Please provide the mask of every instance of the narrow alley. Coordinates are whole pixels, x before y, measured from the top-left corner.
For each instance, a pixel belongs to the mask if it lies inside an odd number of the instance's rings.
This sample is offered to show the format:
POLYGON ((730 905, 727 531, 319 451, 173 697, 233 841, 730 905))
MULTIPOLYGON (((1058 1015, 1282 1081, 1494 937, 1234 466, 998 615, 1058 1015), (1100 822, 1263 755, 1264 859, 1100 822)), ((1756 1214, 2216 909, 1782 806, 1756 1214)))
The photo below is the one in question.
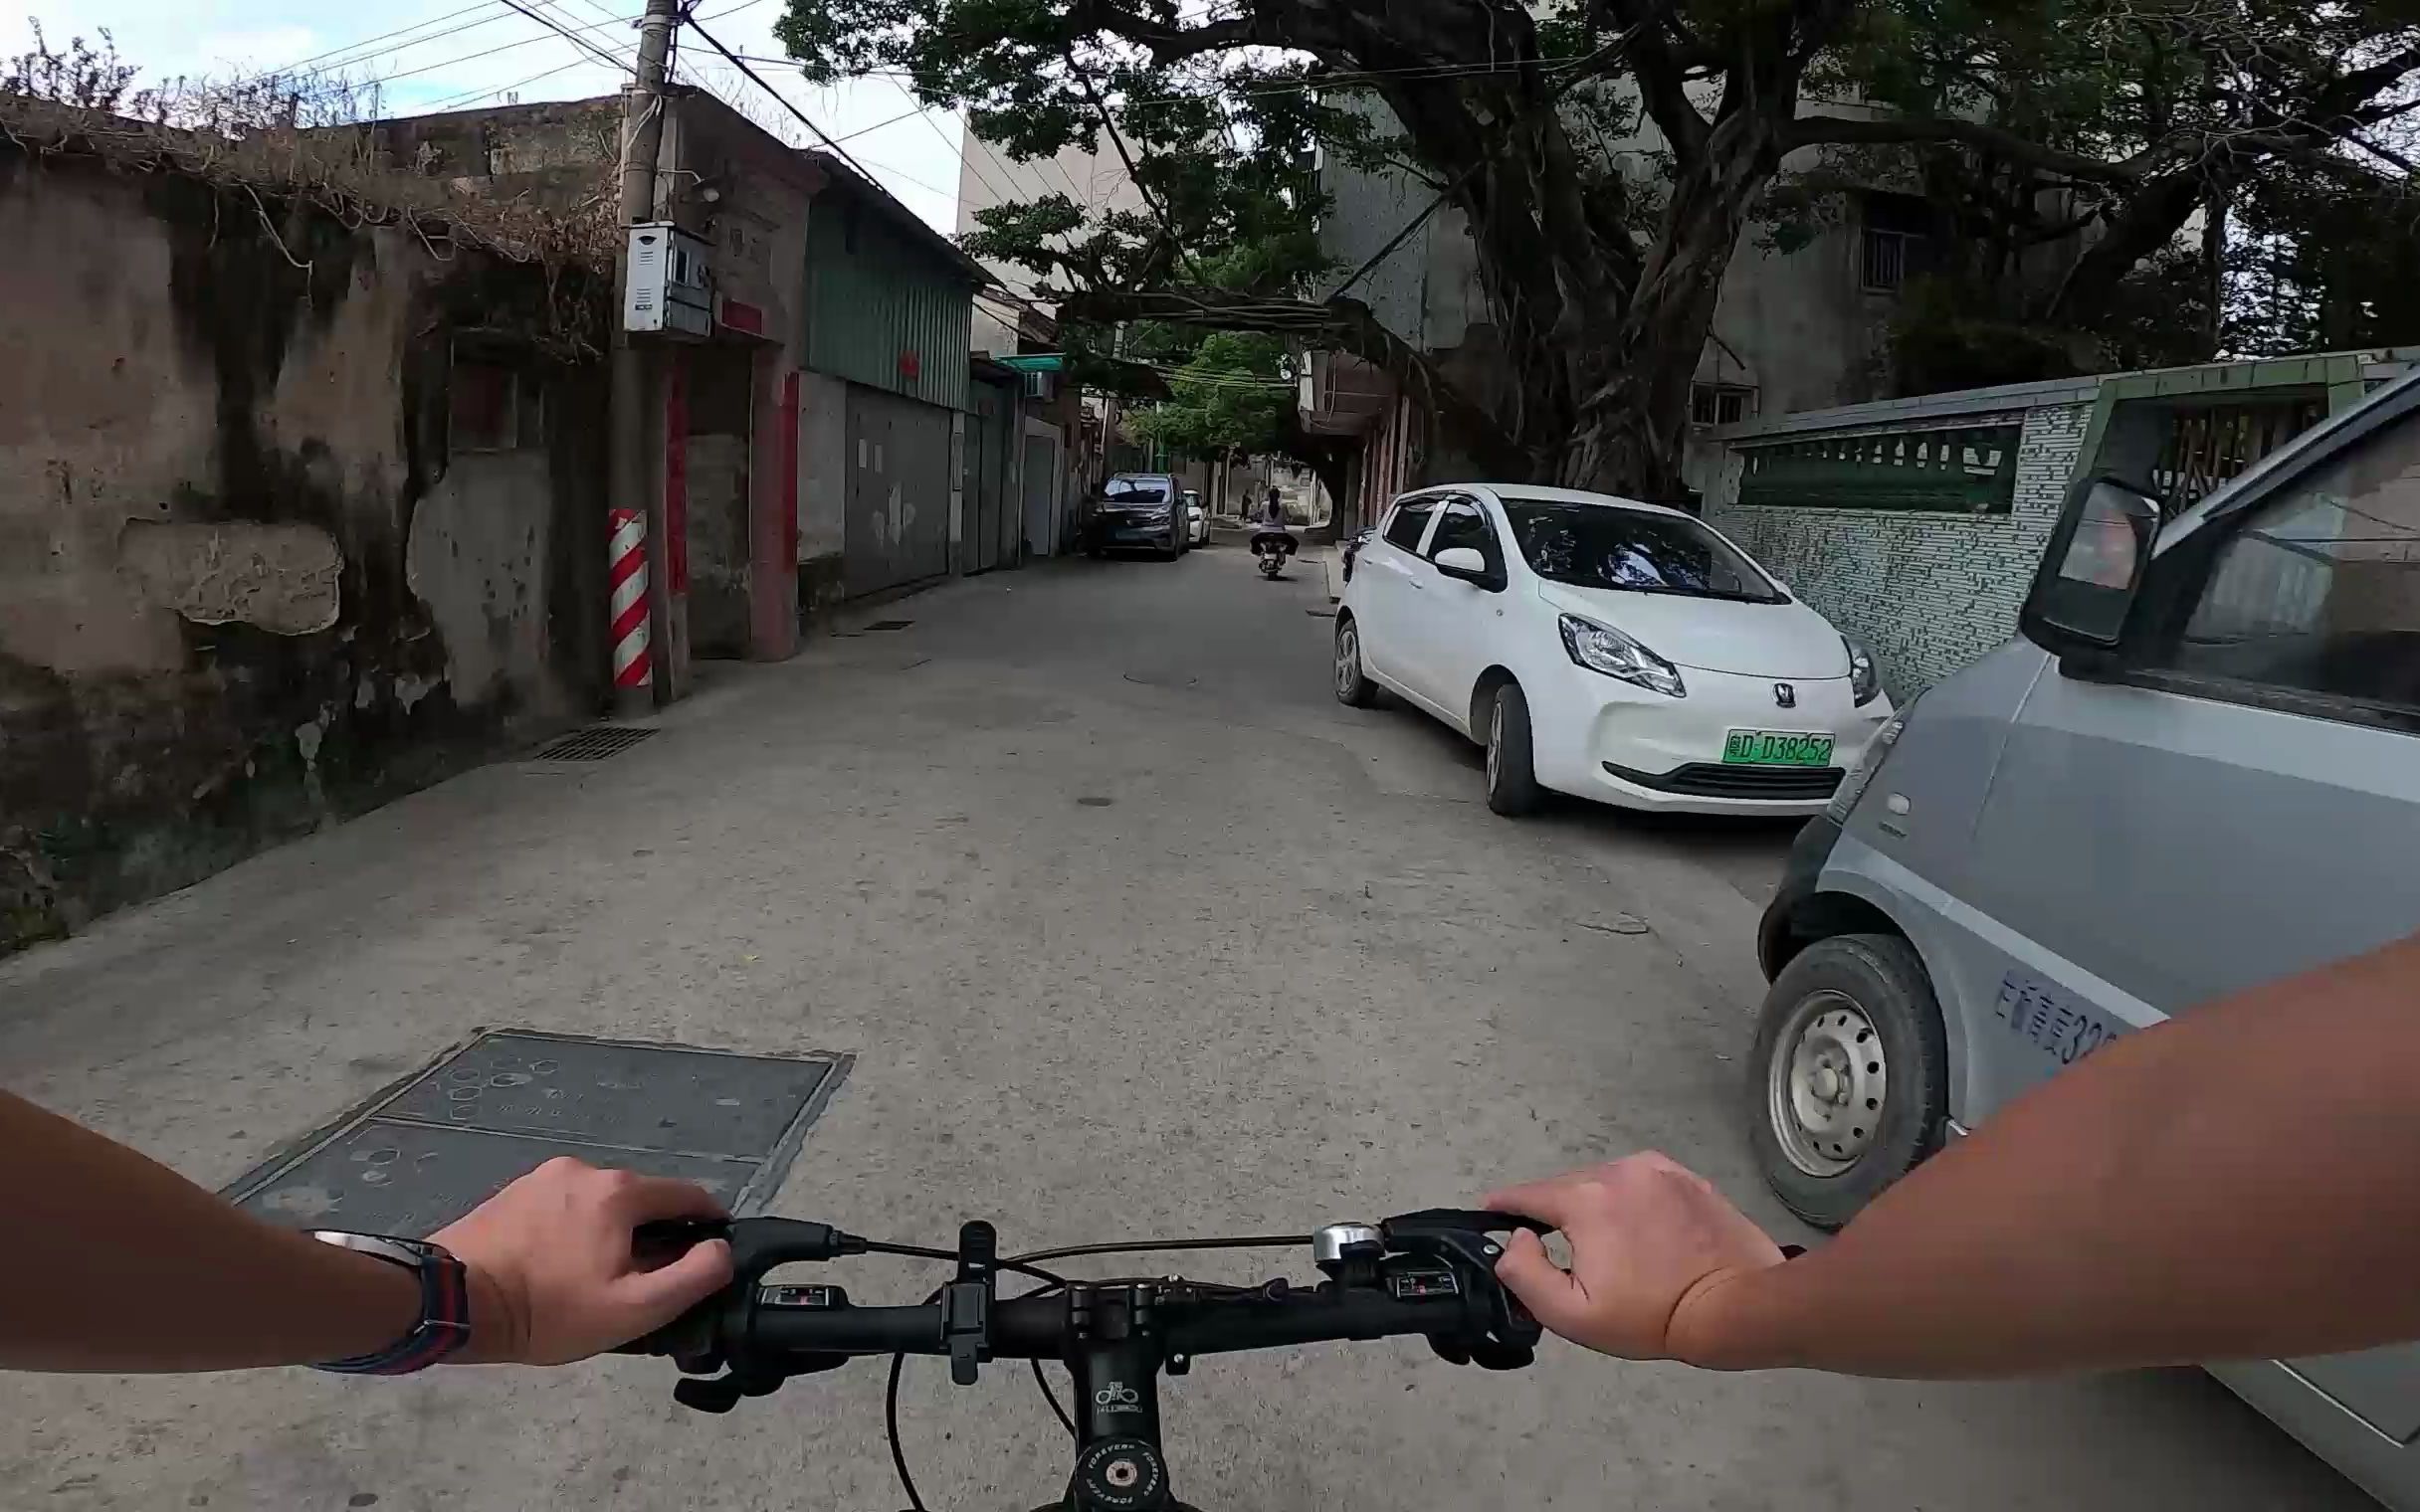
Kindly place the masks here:
MULTIPOLYGON (((1750 939, 1790 829, 1634 820, 1573 805, 1515 824, 1481 804, 1477 753, 1419 715, 1333 702, 1319 563, 1266 584, 1230 545, 1169 562, 1073 560, 982 576, 863 612, 786 663, 708 662, 696 695, 650 721, 659 733, 602 763, 495 763, 0 964, 0 1058, 13 1088, 220 1187, 485 1028, 855 1057, 768 1207, 905 1243, 947 1244, 963 1218, 991 1218, 1010 1249, 1123 1237, 1272 1232, 1473 1200, 1492 1185, 1646 1146, 1674 1152, 1781 1232, 1791 1227, 1751 1174, 1736 1112, 1758 979, 1750 939)), ((1530 1372, 1484 1374, 1395 1341, 1207 1360, 1161 1396, 1175 1492, 1202 1507, 1862 1508, 2355 1507, 2359 1493, 2212 1381, 2192 1371, 2000 1386, 1948 1386, 1616 1365, 1550 1340, 1530 1372)), ((452 1369, 410 1379, 0 1377, 0 1479, 13 1506, 56 1508, 899 1508, 875 1363, 804 1379, 719 1418, 677 1408, 665 1361, 611 1358, 559 1371, 452 1369)), ((1030 1507, 1062 1489, 1067 1439, 1020 1367, 958 1392, 936 1362, 910 1362, 901 1403, 907 1456, 933 1508, 1030 1507)), ((917 1262, 861 1258, 831 1272, 859 1302, 913 1301, 938 1274, 917 1262)), ((1188 1274, 1237 1281, 1310 1274, 1309 1253, 1179 1256, 1188 1274)))

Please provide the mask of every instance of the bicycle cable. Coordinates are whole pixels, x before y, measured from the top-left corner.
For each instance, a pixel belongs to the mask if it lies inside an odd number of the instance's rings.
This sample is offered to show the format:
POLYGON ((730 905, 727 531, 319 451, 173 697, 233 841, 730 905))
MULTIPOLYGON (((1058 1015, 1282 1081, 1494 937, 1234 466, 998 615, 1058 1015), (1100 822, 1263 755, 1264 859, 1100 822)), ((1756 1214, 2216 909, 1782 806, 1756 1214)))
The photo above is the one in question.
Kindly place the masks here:
MULTIPOLYGON (((1298 1247, 1310 1244, 1310 1235, 1276 1235, 1236 1236, 1080 1245, 1038 1250, 998 1260, 997 1268, 1041 1278, 1046 1284, 1011 1300, 1042 1296, 1072 1284, 1068 1279, 1038 1268, 1036 1262, 1088 1255, 1227 1249, 1298 1247)), ((885 1398, 886 1432, 895 1470, 910 1512, 927 1512, 908 1465, 900 1432, 899 1396, 907 1354, 893 1354, 885 1398)), ((1037 1388, 1074 1439, 1081 1436, 1073 1418, 1060 1404, 1043 1371, 1041 1360, 1030 1361, 1037 1388)), ((867 1252, 955 1261, 960 1257, 956 1252, 916 1246, 868 1243, 867 1252)), ((930 1305, 941 1295, 937 1287, 921 1305, 930 1305)), ((1241 1294, 1251 1287, 1222 1287, 1241 1294)))

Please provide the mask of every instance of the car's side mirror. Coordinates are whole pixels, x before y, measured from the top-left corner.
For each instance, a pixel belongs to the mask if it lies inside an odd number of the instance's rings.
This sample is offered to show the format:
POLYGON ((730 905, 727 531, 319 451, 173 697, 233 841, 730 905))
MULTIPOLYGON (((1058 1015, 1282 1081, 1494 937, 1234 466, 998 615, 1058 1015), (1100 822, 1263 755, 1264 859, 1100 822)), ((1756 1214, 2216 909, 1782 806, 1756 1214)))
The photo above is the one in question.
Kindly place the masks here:
POLYGON ((1483 554, 1473 547, 1450 547, 1439 551, 1432 559, 1432 564, 1441 575, 1468 582, 1492 592, 1506 585, 1505 574, 1490 568, 1483 554))
POLYGON ((2109 477, 2080 481, 2072 489, 2020 617, 2020 629, 2032 642, 2057 655, 2095 657, 2117 648, 2150 559, 2162 512, 2156 498, 2109 477))

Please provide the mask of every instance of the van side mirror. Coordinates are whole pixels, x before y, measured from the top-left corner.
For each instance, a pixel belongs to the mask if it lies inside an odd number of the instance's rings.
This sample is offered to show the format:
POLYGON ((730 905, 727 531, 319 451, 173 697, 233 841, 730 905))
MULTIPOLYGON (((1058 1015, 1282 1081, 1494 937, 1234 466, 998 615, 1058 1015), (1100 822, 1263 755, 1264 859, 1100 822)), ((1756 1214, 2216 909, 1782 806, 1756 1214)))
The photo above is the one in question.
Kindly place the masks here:
POLYGON ((2100 476, 2073 486, 2020 616, 2020 628, 2030 641, 2057 655, 2104 653, 2117 648, 2149 560, 2162 513, 2157 499, 2116 479, 2100 476))

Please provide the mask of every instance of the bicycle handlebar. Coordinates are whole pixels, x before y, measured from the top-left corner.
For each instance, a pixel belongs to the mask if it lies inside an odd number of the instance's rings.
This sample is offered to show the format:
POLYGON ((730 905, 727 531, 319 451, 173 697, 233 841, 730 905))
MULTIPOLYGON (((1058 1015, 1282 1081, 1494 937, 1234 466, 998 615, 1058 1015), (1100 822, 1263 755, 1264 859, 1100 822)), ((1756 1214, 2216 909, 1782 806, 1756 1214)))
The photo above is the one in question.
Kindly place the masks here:
MULTIPOLYGON (((1327 1284, 1298 1289, 1278 1281, 1255 1291, 1205 1290, 1196 1283, 1176 1280, 1077 1284, 1060 1293, 1004 1299, 992 1309, 984 1352, 993 1359, 1064 1360, 1085 1337, 1078 1304, 1106 1291, 1133 1295, 1156 1314, 1150 1325, 1168 1356, 1182 1357, 1404 1335, 1484 1335, 1466 1297, 1449 1292, 1408 1298, 1327 1284)), ((839 1287, 763 1286, 734 1339, 700 1332, 698 1324, 725 1325, 729 1314, 681 1322, 620 1347, 616 1352, 693 1359, 738 1355, 808 1356, 944 1355, 949 1353, 943 1305, 862 1306, 849 1302, 839 1287)))
MULTIPOLYGON (((1322 1281, 1305 1288, 1280 1279, 1249 1288, 1180 1279, 1063 1280, 1028 1263, 1052 1254, 1000 1260, 989 1224, 966 1224, 956 1252, 904 1251, 957 1260, 957 1275, 919 1306, 857 1306, 838 1285, 768 1283, 775 1266, 887 1249, 823 1225, 776 1219, 647 1226, 638 1236, 643 1246, 725 1236, 732 1246, 734 1278, 725 1288, 665 1328, 623 1346, 619 1352, 673 1356, 685 1374, 675 1399, 704 1412, 726 1413, 743 1398, 768 1395, 792 1376, 827 1370, 865 1355, 946 1355, 958 1384, 973 1384, 982 1363, 999 1358, 1063 1362, 1078 1387, 1077 1469, 1066 1506, 1091 1510, 1170 1507, 1158 1441, 1157 1374, 1185 1374, 1196 1355, 1419 1334, 1447 1361, 1501 1370, 1528 1365, 1542 1330, 1494 1277, 1503 1246, 1493 1235, 1519 1228, 1552 1231, 1535 1220, 1494 1213, 1431 1209, 1369 1225, 1333 1225, 1310 1236, 1322 1281), (1020 1297, 997 1298, 996 1278, 1003 1269, 1040 1276, 1047 1284, 1020 1297)), ((897 1460, 913 1504, 904 1458, 897 1460)))

